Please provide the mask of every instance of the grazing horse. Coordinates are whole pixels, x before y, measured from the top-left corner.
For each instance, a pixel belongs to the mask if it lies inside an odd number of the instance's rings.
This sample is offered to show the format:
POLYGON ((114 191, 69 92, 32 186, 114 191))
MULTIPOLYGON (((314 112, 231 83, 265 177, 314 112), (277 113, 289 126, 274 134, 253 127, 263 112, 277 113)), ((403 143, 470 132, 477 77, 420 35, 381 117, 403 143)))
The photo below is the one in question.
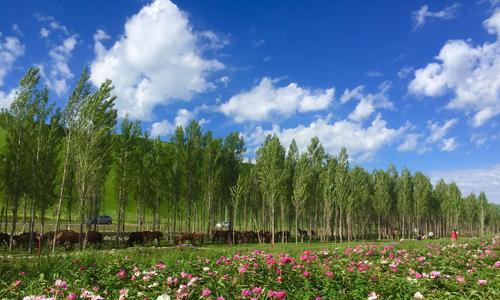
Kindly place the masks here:
POLYGON ((290 239, 291 235, 289 231, 280 231, 276 233, 276 236, 278 240, 284 240, 286 242, 290 239))
POLYGON ((197 243, 198 240, 201 244, 203 244, 204 236, 206 236, 202 233, 197 233, 183 232, 185 233, 180 233, 176 235, 174 240, 174 244, 177 245, 190 241, 193 245, 197 243))
POLYGON ((66 245, 69 249, 69 247, 74 246, 79 243, 80 237, 79 233, 76 232, 72 230, 61 230, 56 232, 56 238, 55 236, 56 241, 56 245, 66 245))
POLYGON ((147 242, 147 238, 146 234, 143 233, 145 232, 131 232, 129 235, 128 242, 128 246, 132 246, 135 244, 140 244, 141 246, 145 244, 147 242))
POLYGON ((156 240, 157 246, 160 246, 160 242, 163 235, 160 231, 144 231, 143 233, 146 237, 146 242, 151 241, 152 241, 156 240))
POLYGON ((213 231, 212 238, 212 243, 215 243, 216 241, 221 242, 228 242, 229 235, 229 231, 226 231, 218 230, 214 232, 213 231))
POLYGON ((305 237, 307 240, 308 236, 308 231, 303 229, 298 228, 298 233, 301 239, 302 242, 305 237))
POLYGON ((251 243, 255 242, 256 238, 257 238, 257 234, 255 232, 251 231, 246 231, 242 233, 243 244, 244 243, 251 243))
POLYGON ((34 232, 32 233, 28 232, 24 232, 19 235, 14 236, 13 239, 13 245, 17 247, 21 247, 22 246, 27 248, 29 247, 30 239, 30 235, 32 234, 33 236, 31 241, 36 245, 39 245, 39 237, 38 233, 34 232))
POLYGON ((87 243, 99 246, 99 247, 102 246, 103 238, 103 234, 99 232, 95 231, 88 231, 85 236, 86 237, 86 241, 87 243))

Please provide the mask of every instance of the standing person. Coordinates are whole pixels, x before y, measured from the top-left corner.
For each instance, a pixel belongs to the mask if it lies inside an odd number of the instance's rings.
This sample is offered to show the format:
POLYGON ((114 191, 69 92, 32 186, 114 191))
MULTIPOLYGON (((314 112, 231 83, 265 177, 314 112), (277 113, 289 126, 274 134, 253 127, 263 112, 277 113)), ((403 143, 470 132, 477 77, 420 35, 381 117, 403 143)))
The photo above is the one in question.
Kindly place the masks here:
POLYGON ((454 229, 451 234, 451 239, 453 240, 457 240, 458 238, 458 233, 456 229, 454 229))
POLYGON ((429 239, 433 239, 432 238, 434 234, 433 231, 429 231, 428 235, 429 239))

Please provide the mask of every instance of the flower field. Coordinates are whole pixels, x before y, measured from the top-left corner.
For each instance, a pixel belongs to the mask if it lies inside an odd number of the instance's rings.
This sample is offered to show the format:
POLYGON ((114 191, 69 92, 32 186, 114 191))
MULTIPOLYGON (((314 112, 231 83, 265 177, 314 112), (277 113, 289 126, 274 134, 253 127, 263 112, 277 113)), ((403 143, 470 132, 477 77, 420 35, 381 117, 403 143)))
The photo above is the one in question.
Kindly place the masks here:
MULTIPOLYGON (((259 299, 500 299, 500 276, 499 239, 481 242, 472 240, 465 243, 429 243, 413 244, 397 243, 352 245, 320 244, 307 244, 291 245, 281 249, 255 250, 251 248, 167 249, 136 248, 128 250, 92 251, 88 253, 60 254, 56 257, 48 257, 37 259, 4 258, 1 263, 0 299, 246 299, 250 300, 259 299)), ((264 248, 257 244, 252 248, 264 248)))

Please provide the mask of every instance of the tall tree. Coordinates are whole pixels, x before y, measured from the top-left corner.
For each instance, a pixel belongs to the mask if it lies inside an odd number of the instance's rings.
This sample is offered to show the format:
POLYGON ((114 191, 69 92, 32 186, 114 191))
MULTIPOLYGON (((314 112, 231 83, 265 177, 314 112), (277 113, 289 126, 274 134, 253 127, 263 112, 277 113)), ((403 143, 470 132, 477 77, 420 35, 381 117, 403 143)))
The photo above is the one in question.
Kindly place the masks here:
POLYGON ((120 134, 115 136, 115 140, 116 149, 114 153, 115 155, 115 187, 117 190, 117 234, 117 239, 120 244, 122 235, 125 230, 125 213, 127 204, 129 200, 131 191, 130 187, 133 186, 134 180, 134 175, 136 171, 135 165, 137 149, 141 134, 141 130, 139 121, 130 121, 126 116, 121 122, 121 127, 120 134))
POLYGON ((428 206, 430 199, 432 191, 432 186, 430 182, 429 178, 420 172, 416 172, 413 178, 413 183, 414 187, 413 194, 413 207, 415 218, 415 227, 419 232, 421 231, 422 219, 427 215, 428 211, 428 206))
MULTIPOLYGON (((117 114, 114 105, 116 97, 111 96, 112 86, 110 81, 105 81, 99 89, 84 99, 78 110, 78 114, 74 132, 74 142, 75 176, 78 194, 80 210, 80 237, 82 236, 85 219, 89 216, 89 208, 97 197, 102 191, 107 174, 105 172, 111 163, 112 149, 113 145, 112 140, 112 135, 116 126, 117 114)), ((85 241, 82 246, 85 248, 85 241)))
POLYGON ((342 147, 339 153, 337 161, 338 161, 338 166, 335 173, 335 198, 338 204, 339 212, 339 233, 340 241, 343 242, 343 224, 344 212, 349 198, 350 188, 349 167, 348 156, 346 148, 342 147))
POLYGON ((2 126, 7 131, 6 136, 5 152, 4 183, 5 193, 12 208, 12 218, 11 237, 9 245, 9 250, 11 250, 13 245, 13 237, 16 230, 18 215, 19 200, 25 192, 27 187, 27 175, 26 165, 27 159, 27 145, 29 130, 31 113, 30 105, 38 93, 37 87, 40 77, 38 68, 30 68, 21 80, 18 90, 10 107, 5 113, 2 126))
MULTIPOLYGON (((89 77, 88 69, 86 67, 83 71, 75 88, 71 94, 65 107, 62 114, 62 124, 64 131, 64 149, 63 170, 59 193, 59 198, 56 215, 56 220, 55 231, 59 230, 61 210, 63 199, 66 195, 71 196, 67 199, 71 200, 72 189, 74 186, 74 169, 75 163, 73 159, 72 136, 76 123, 79 109, 81 104, 91 93, 91 86, 88 81, 89 77)), ((55 234, 52 243, 52 252, 55 252, 55 246, 56 236, 55 234)), ((67 203, 71 207, 71 202, 67 203)))
POLYGON ((404 168, 401 173, 401 176, 398 178, 396 192, 397 190, 397 208, 401 221, 402 237, 405 238, 406 236, 406 230, 409 218, 411 216, 412 208, 412 197, 413 193, 412 176, 410 172, 407 168, 404 168))
POLYGON ((484 192, 480 192, 480 193, 477 200, 479 211, 480 231, 480 236, 484 238, 485 225, 485 221, 486 215, 488 208, 488 202, 486 196, 484 192))
POLYGON ((374 181, 374 200, 373 204, 374 210, 377 216, 378 239, 380 240, 382 237, 382 228, 381 226, 382 218, 384 218, 390 210, 390 176, 383 170, 378 170, 373 173, 374 181))
POLYGON ((285 149, 281 144, 277 136, 268 135, 263 144, 257 151, 256 162, 256 166, 258 170, 259 182, 264 198, 266 201, 269 209, 271 229, 271 241, 274 246, 275 228, 275 206, 284 190, 286 175, 284 171, 285 149))
POLYGON ((304 205, 307 201, 310 195, 311 183, 311 164, 308 155, 305 153, 300 156, 295 169, 295 174, 293 178, 293 191, 292 202, 295 209, 295 222, 296 240, 296 244, 298 241, 298 234, 299 225, 298 221, 300 216, 301 211, 304 205))

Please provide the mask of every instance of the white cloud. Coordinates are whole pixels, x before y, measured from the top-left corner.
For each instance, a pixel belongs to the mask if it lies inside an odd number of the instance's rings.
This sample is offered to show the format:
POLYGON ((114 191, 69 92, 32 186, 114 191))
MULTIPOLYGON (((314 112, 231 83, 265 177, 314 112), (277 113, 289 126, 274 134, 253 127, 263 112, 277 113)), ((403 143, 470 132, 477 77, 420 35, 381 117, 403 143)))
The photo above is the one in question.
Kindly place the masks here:
POLYGON ((497 35, 495 42, 487 42, 480 46, 474 46, 465 40, 450 40, 444 46, 437 57, 438 62, 429 63, 426 67, 416 70, 415 77, 409 84, 409 92, 416 95, 434 97, 442 96, 449 92, 453 92, 454 96, 448 103, 446 108, 465 111, 467 114, 472 113, 471 123, 475 127, 481 126, 494 117, 500 115, 500 66, 500 9, 497 9, 491 17, 485 21, 484 25, 489 32, 497 35))
POLYGON ((50 31, 44 27, 42 27, 40 31, 40 36, 44 38, 48 37, 50 33, 50 31))
POLYGON ((165 119, 161 121, 153 123, 151 127, 151 136, 154 138, 160 136, 160 137, 169 135, 174 132, 175 127, 167 120, 165 119))
POLYGON ((216 50, 221 49, 225 47, 230 44, 230 40, 227 38, 215 33, 212 31, 203 31, 198 34, 200 38, 205 39, 209 42, 208 44, 208 48, 216 50))
POLYGON ((367 74, 366 72, 367 76, 372 77, 380 77, 384 75, 379 71, 377 70, 370 70, 372 71, 368 71, 367 74))
POLYGON ((460 3, 456 3, 447 7, 440 11, 435 12, 429 11, 429 7, 426 5, 422 6, 419 10, 412 13, 412 15, 414 22, 414 30, 415 30, 424 25, 425 25, 428 19, 440 19, 447 20, 455 18, 458 16, 458 11, 460 7, 460 3))
POLYGON ((0 109, 7 108, 9 108, 12 102, 13 101, 17 91, 16 89, 11 89, 10 92, 6 93, 7 92, 0 91, 0 109))
POLYGON ((227 76, 223 76, 221 77, 216 81, 221 83, 226 87, 227 87, 230 81, 230 78, 227 76))
POLYGON ((471 136, 470 141, 478 147, 479 147, 485 144, 488 139, 486 135, 485 134, 477 133, 473 133, 471 136))
POLYGON ((67 35, 69 35, 69 30, 65 27, 67 26, 62 25, 56 21, 51 21, 49 24, 50 28, 53 30, 58 30, 62 32, 67 35))
POLYGON ((24 54, 25 46, 21 43, 17 37, 7 36, 2 40, 4 41, 0 40, 0 86, 2 86, 4 82, 4 79, 7 74, 12 68, 14 63, 17 58, 24 54))
POLYGON ((349 115, 349 119, 354 121, 361 122, 365 120, 369 117, 375 112, 376 108, 393 109, 393 104, 389 100, 386 94, 391 86, 390 82, 386 81, 378 86, 379 91, 373 94, 364 92, 364 86, 359 86, 351 90, 346 89, 341 97, 341 103, 346 103, 352 100, 359 100, 359 101, 354 111, 349 115))
POLYGON ((60 45, 53 47, 49 52, 49 56, 51 60, 49 67, 48 74, 46 71, 45 65, 42 64, 38 66, 40 69, 40 73, 48 87, 54 91, 59 96, 64 94, 69 90, 68 80, 74 77, 74 76, 68 64, 69 60, 71 57, 77 43, 76 36, 74 35, 63 40, 60 45))
POLYGON ((397 74, 399 78, 403 79, 410 75, 413 72, 414 68, 409 66, 405 66, 407 67, 403 67, 397 74))
POLYGON ((402 152, 413 151, 417 151, 418 153, 422 153, 426 151, 426 149, 420 149, 419 146, 419 141, 422 136, 421 134, 413 133, 408 133, 407 135, 406 133, 403 143, 399 144, 398 150, 402 152))
POLYGON ((452 151, 456 149, 458 145, 456 142, 455 138, 447 138, 445 139, 444 139, 441 145, 441 151, 445 151, 448 152, 452 151))
MULTIPOLYGON (((166 119, 161 120, 163 121, 153 123, 151 127, 151 136, 155 137, 158 136, 165 136, 173 133, 176 127, 181 126, 184 128, 186 128, 192 120, 197 120, 197 117, 200 111, 204 110, 208 107, 203 106, 197 107, 192 111, 185 109, 178 109, 173 125, 166 119)), ((198 121, 199 125, 201 126, 208 123, 209 121, 203 118, 198 121)))
POLYGON ((219 108, 222 113, 233 118, 236 122, 241 123, 247 121, 272 121, 278 118, 286 118, 290 117, 298 112, 302 113, 323 110, 327 108, 333 100, 334 96, 334 88, 319 90, 312 90, 298 86, 295 82, 283 87, 278 87, 274 85, 278 81, 264 76, 257 86, 248 91, 245 91, 232 97, 219 108))
POLYGON ((14 31, 17 35, 21 36, 24 36, 24 34, 19 25, 15 23, 12 26, 13 33, 14 31))
POLYGON ((437 122, 433 122, 429 121, 428 124, 428 128, 430 131, 430 135, 425 142, 429 143, 433 143, 441 141, 445 137, 447 133, 458 121, 458 119, 454 118, 449 120, 448 120, 441 125, 437 122))
POLYGON ((319 118, 307 125, 300 125, 294 128, 281 128, 275 124, 271 130, 265 130, 259 126, 251 133, 246 135, 246 139, 250 146, 256 147, 260 146, 268 134, 276 134, 287 148, 294 138, 300 150, 305 152, 312 137, 317 136, 328 153, 337 153, 343 145, 347 148, 349 155, 357 161, 366 161, 372 159, 373 155, 384 146, 390 144, 406 130, 406 126, 396 129, 388 128, 385 119, 384 121, 379 113, 369 126, 365 128, 359 123, 346 120, 331 122, 323 118, 319 118))
POLYGON ((500 204, 500 164, 496 164, 485 168, 465 169, 460 169, 440 171, 431 172, 431 179, 434 184, 441 178, 448 182, 454 181, 460 188, 465 196, 471 192, 475 192, 477 194, 483 190, 486 194, 489 201, 500 204))
POLYGON ((137 14, 129 18, 125 25, 124 35, 109 49, 105 49, 103 45, 95 47, 102 50, 96 53, 96 57, 91 66, 91 81, 97 85, 101 83, 107 78, 112 79, 118 99, 116 106, 121 117, 127 114, 132 118, 151 119, 153 109, 158 105, 164 105, 175 100, 190 100, 195 94, 205 92, 214 86, 207 78, 211 72, 224 68, 223 64, 217 60, 204 59, 201 55, 200 37, 192 29, 186 14, 178 9, 176 5, 167 0, 157 0, 152 3, 143 7, 137 14))

